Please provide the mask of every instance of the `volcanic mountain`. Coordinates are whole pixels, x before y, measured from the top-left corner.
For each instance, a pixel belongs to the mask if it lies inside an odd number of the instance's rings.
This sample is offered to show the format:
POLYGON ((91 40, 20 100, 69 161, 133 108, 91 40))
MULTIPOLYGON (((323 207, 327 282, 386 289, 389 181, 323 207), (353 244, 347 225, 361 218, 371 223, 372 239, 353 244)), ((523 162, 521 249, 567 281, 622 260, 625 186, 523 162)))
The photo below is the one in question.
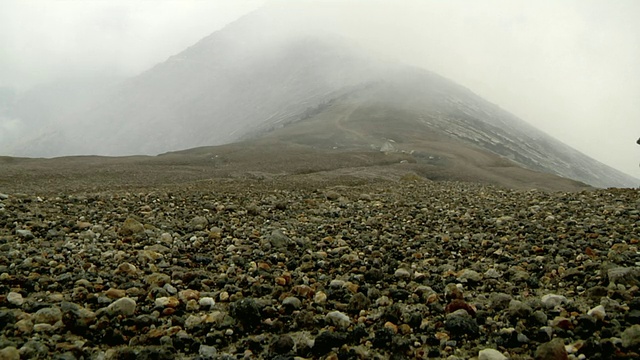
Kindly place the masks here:
MULTIPOLYGON (((161 155, 148 161, 156 162, 192 158, 228 172, 304 173, 384 166, 402 167, 402 172, 431 179, 477 181, 514 187, 581 188, 580 182, 599 187, 634 187, 639 181, 596 161, 556 140, 463 87, 432 72, 401 64, 375 60, 363 50, 339 37, 302 32, 292 36, 292 28, 274 25, 269 11, 258 11, 241 19, 140 75, 122 82, 106 91, 101 89, 99 97, 73 109, 16 146, 14 152, 24 156, 103 155, 153 155, 184 149, 194 149, 161 155)), ((376 172, 380 177, 391 172, 387 168, 376 172)))

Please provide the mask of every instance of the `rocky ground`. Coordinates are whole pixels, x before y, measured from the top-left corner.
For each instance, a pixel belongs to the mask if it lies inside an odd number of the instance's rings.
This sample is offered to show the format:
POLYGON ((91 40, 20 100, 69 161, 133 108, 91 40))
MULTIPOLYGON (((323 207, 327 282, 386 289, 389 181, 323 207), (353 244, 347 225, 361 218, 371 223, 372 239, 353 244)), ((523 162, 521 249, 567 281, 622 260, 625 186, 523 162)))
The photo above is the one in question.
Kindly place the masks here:
POLYGON ((6 191, 0 199, 0 358, 116 359, 305 358, 348 359, 391 358, 506 359, 590 359, 637 358, 640 353, 640 190, 616 189, 570 193, 506 190, 491 186, 407 179, 399 182, 357 182, 344 185, 228 180, 203 181, 185 186, 47 193, 6 191))

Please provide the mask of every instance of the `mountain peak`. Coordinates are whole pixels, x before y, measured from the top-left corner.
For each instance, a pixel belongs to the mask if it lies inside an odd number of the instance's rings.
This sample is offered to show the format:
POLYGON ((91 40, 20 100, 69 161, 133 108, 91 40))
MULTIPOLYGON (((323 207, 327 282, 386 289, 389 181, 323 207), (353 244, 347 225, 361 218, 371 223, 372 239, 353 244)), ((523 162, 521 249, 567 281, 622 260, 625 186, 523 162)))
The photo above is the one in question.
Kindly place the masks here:
POLYGON ((485 168, 500 163, 578 180, 596 186, 636 186, 637 181, 575 151, 459 85, 427 70, 379 60, 361 48, 338 36, 313 31, 313 24, 304 27, 305 31, 293 31, 303 18, 277 16, 278 7, 267 7, 247 15, 149 70, 112 88, 107 94, 94 99, 83 109, 69 115, 64 122, 57 121, 16 148, 19 155, 42 156, 81 154, 119 155, 146 154, 153 155, 174 150, 268 138, 304 146, 363 151, 378 151, 384 142, 397 141, 398 149, 444 160, 435 165, 426 162, 423 170, 433 165, 434 171, 452 174, 461 162, 469 161, 485 169, 477 173, 486 181, 495 181, 485 168), (447 147, 459 149, 448 154, 447 147), (465 161, 464 154, 475 154, 465 161))

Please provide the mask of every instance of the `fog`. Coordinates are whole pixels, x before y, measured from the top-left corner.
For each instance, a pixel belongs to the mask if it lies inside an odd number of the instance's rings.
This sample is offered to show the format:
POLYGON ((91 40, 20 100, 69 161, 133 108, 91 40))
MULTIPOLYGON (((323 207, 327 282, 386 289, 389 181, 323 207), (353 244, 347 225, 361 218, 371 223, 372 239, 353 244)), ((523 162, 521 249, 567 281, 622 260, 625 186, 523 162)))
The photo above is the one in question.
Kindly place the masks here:
MULTIPOLYGON (((295 15, 298 24, 340 34, 380 56, 434 71, 457 82, 569 145, 598 160, 639 178, 640 146, 635 144, 640 132, 640 25, 636 18, 640 11, 640 1, 534 1, 494 0, 402 1, 274 1, 181 1, 45 1, 3 0, 0 4, 0 87, 4 93, 22 93, 37 85, 61 79, 96 77, 111 78, 133 76, 163 61, 245 14, 264 6, 284 8, 286 13, 295 15)), ((8 141, 26 130, 17 119, 0 119, 0 142, 8 141)))

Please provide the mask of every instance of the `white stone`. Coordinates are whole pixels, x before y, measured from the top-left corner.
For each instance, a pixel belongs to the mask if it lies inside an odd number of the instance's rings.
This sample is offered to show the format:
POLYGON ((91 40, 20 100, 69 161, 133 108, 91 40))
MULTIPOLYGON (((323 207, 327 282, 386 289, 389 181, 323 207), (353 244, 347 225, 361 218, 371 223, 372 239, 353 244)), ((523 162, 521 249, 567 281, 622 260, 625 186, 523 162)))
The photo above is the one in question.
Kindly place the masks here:
POLYGON ((588 315, 592 316, 597 319, 602 320, 606 317, 606 312, 604 306, 600 305, 597 306, 593 308, 588 311, 588 315))
POLYGON ((351 321, 349 317, 345 314, 339 311, 334 311, 330 312, 326 315, 325 320, 331 325, 335 326, 339 328, 344 329, 348 328, 351 323, 351 321))
POLYGON ((399 268, 395 271, 394 275, 396 278, 403 279, 410 279, 411 275, 410 271, 406 269, 402 268, 399 268))
POLYGON ((199 304, 201 307, 208 308, 212 308, 215 304, 215 300, 211 297, 203 297, 199 299, 199 304))
POLYGON ((24 302, 22 295, 16 292, 9 292, 6 299, 9 303, 15 306, 22 306, 22 305, 24 302))
POLYGON ((201 357, 205 359, 214 358, 217 354, 217 350, 214 346, 202 345, 204 344, 200 345, 199 350, 198 352, 201 357))
POLYGON ((505 360, 508 358, 505 356, 500 352, 494 349, 484 349, 480 351, 479 350, 478 359, 479 360, 505 360))
POLYGON ((542 297, 541 301, 543 305, 547 308, 553 308, 562 304, 566 304, 568 301, 566 297, 564 296, 553 294, 547 294, 542 297))

